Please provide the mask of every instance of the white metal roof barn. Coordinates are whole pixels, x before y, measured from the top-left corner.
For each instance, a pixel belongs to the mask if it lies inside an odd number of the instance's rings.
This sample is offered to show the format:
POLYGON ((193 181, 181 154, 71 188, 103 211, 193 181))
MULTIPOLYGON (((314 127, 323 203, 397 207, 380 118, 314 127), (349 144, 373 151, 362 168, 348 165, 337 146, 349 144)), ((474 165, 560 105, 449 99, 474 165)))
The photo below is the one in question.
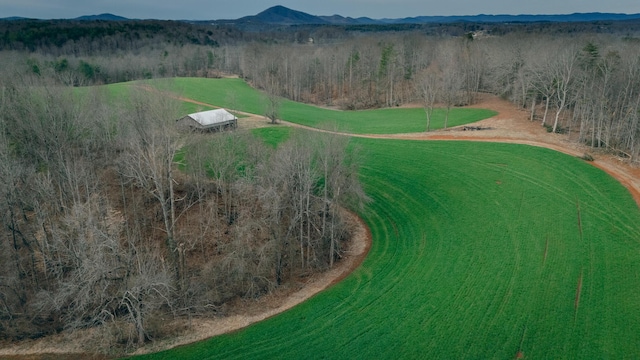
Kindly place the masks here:
POLYGON ((212 110, 194 113, 188 115, 178 120, 181 125, 185 125, 191 128, 206 131, 215 131, 227 129, 235 129, 237 126, 237 117, 224 109, 216 109, 212 110))

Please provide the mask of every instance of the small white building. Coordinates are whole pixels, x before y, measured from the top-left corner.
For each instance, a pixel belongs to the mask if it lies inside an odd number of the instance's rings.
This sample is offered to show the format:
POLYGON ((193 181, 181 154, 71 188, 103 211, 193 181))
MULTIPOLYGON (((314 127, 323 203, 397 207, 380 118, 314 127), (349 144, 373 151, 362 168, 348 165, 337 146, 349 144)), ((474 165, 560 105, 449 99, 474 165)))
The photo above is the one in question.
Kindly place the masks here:
POLYGON ((235 129, 237 126, 237 117, 224 109, 216 109, 190 114, 178 120, 179 125, 195 130, 208 131, 220 131, 226 129, 235 129))

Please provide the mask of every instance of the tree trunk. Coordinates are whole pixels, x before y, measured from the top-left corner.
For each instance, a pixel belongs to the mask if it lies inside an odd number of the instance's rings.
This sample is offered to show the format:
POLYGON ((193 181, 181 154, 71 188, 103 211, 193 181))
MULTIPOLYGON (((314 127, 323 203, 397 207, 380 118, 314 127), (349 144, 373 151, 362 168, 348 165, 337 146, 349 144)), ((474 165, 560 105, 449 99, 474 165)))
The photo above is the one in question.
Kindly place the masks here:
POLYGON ((545 105, 545 109, 541 125, 544 126, 546 125, 546 120, 548 113, 550 101, 549 95, 548 97, 547 95, 545 105))
POLYGON ((451 107, 450 105, 447 105, 446 110, 444 124, 444 129, 447 129, 449 115, 451 107))
POLYGON ((532 98, 531 108, 530 115, 530 122, 533 122, 535 116, 536 98, 536 97, 535 94, 532 98))

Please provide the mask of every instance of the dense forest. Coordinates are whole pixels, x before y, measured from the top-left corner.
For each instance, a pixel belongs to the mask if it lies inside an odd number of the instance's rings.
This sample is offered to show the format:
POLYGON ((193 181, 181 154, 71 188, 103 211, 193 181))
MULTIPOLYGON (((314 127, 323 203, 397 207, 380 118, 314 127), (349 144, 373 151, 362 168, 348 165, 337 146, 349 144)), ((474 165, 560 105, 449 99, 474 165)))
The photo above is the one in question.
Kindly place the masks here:
POLYGON ((239 76, 271 96, 350 110, 415 104, 425 107, 425 130, 433 108, 473 104, 479 92, 496 94, 531 112, 529 117, 552 132, 566 132, 577 141, 603 151, 610 151, 633 162, 640 160, 640 42, 635 23, 374 25, 276 27, 259 33, 226 26, 155 21, 89 22, 19 20, 0 22, 0 150, 2 237, 0 249, 0 338, 12 340, 37 337, 60 330, 104 326, 105 342, 133 346, 163 335, 159 317, 204 316, 222 311, 222 304, 235 297, 251 297, 266 293, 290 277, 332 267, 349 232, 338 208, 365 199, 356 178, 357 164, 349 155, 346 139, 335 136, 307 137, 302 133, 274 150, 248 135, 235 133, 209 137, 181 134, 171 125, 179 116, 175 101, 143 91, 133 93, 115 109, 107 94, 86 86, 152 78, 239 76), (182 156, 181 168, 174 162, 182 156))

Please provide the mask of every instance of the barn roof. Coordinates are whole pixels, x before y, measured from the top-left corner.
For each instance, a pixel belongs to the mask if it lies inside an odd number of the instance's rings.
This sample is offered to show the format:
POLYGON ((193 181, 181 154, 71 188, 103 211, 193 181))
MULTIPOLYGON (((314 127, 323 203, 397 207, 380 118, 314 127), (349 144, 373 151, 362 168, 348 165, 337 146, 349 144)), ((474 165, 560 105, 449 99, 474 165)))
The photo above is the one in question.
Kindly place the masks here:
POLYGON ((236 117, 232 114, 224 109, 217 109, 195 113, 189 114, 188 116, 200 124, 201 126, 206 127, 234 120, 236 117))

